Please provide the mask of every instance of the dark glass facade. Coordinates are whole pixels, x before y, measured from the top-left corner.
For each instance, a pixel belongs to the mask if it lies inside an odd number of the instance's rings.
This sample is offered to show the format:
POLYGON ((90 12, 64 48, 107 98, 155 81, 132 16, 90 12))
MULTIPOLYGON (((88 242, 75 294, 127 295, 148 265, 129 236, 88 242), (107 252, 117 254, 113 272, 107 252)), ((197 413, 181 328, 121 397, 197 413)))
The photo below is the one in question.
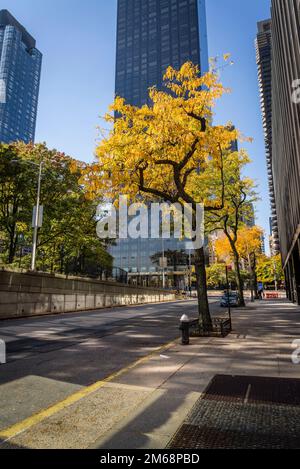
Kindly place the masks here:
POLYGON ((260 94, 264 133, 268 175, 271 207, 271 250, 274 255, 280 252, 277 215, 276 207, 273 175, 272 162, 272 69, 272 45, 271 20, 269 19, 258 23, 258 32, 256 40, 256 53, 260 94))
POLYGON ((286 274, 290 298, 300 304, 300 104, 299 93, 294 94, 295 90, 299 89, 299 82, 294 81, 300 79, 300 0, 272 0, 272 126, 273 134, 272 161, 281 251, 286 274))
POLYGON ((128 239, 126 240, 118 240, 116 246, 112 247, 110 251, 114 258, 114 265, 129 273, 129 278, 134 278, 141 281, 144 285, 157 286, 162 286, 162 268, 161 259, 164 258, 166 263, 164 267, 166 275, 166 286, 171 287, 175 286, 183 289, 186 285, 189 263, 189 256, 186 250, 186 243, 175 239, 166 240, 158 239, 140 239, 136 240, 128 239))
POLYGON ((41 69, 42 59, 42 55, 36 48, 36 42, 20 23, 6 10, 0 10, 0 79, 2 91, 0 103, 0 141, 6 143, 20 140, 27 143, 33 141, 34 142, 41 69))
MULTIPOLYGON (((188 60, 199 65, 201 72, 206 72, 208 68, 208 54, 205 0, 118 0, 117 36, 116 81, 115 91, 118 96, 125 98, 128 103, 138 106, 148 103, 148 89, 154 85, 161 89, 163 76, 168 66, 178 68, 188 60)), ((185 251, 186 243, 175 239, 161 241, 161 239, 135 240, 118 240, 116 246, 110 250, 115 260, 115 266, 128 271, 132 279, 145 284, 162 285, 162 268, 158 259, 166 257, 168 265, 165 269, 166 277, 166 286, 182 288, 186 286, 190 259, 189 253, 185 251)))

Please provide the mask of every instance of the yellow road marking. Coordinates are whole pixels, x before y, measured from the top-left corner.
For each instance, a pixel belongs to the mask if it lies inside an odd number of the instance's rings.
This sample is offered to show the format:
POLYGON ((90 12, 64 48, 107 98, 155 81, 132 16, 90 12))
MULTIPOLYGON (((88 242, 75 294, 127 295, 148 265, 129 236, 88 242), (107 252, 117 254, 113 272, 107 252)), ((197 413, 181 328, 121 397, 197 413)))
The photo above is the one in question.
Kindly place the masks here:
POLYGON ((69 396, 65 399, 47 408, 4 430, 0 431, 0 436, 2 443, 11 439, 22 433, 37 424, 84 398, 104 387, 105 385, 141 364, 146 362, 156 354, 169 348, 174 344, 175 340, 172 341, 155 350, 146 356, 139 359, 128 366, 112 374, 106 378, 87 387, 69 396))

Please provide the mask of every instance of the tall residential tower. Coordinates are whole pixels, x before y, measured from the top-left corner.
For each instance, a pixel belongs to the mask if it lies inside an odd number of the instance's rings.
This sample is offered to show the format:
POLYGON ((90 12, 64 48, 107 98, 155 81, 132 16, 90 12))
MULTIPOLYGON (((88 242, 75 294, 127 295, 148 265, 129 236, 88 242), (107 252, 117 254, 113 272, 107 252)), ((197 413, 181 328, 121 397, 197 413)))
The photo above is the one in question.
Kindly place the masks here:
POLYGON ((35 132, 40 81, 42 55, 36 48, 36 41, 16 19, 6 10, 0 10, 0 82, 1 86, 0 101, 0 142, 8 143, 21 140, 27 143, 33 141, 35 137, 35 132))
POLYGON ((271 217, 270 224, 271 232, 270 243, 271 253, 275 255, 279 253, 280 249, 279 242, 278 225, 276 208, 272 161, 272 43, 271 20, 266 20, 258 23, 258 32, 256 40, 256 52, 261 103, 265 141, 269 187, 271 206, 271 217))

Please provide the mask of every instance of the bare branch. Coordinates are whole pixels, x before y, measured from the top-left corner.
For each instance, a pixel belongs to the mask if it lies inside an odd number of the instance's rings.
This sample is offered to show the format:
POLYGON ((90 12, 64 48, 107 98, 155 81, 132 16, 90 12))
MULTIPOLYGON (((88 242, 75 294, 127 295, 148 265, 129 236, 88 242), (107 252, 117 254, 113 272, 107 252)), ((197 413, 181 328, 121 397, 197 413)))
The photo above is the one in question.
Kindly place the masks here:
POLYGON ((187 164, 188 164, 190 160, 193 156, 196 151, 198 143, 199 143, 199 138, 197 137, 194 141, 191 147, 191 149, 186 155, 182 161, 178 166, 179 170, 180 170, 184 169, 187 164))
POLYGON ((201 124, 201 132, 206 132, 206 119, 204 117, 200 116, 199 116, 193 112, 187 112, 187 115, 200 122, 201 124))

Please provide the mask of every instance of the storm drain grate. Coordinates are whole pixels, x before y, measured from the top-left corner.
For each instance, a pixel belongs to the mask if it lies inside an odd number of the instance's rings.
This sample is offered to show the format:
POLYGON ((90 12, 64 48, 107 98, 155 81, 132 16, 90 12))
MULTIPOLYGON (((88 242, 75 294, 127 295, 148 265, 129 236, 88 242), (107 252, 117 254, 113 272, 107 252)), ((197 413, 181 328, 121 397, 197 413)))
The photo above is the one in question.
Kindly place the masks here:
POLYGON ((212 381, 203 396, 196 404, 169 446, 172 449, 300 449, 300 380, 295 380, 253 377, 216 376, 212 381))
POLYGON ((300 439, 296 437, 292 437, 272 435, 250 434, 241 432, 221 431, 217 429, 203 427, 199 428, 184 424, 181 428, 176 437, 169 447, 171 449, 185 449, 190 450, 213 449, 295 449, 299 449, 300 445, 300 439))
POLYGON ((258 377, 217 375, 213 379, 206 391, 205 391, 203 399, 245 402, 245 400, 250 403, 272 403, 275 405, 289 405, 300 406, 300 379, 269 378, 265 377, 258 377))

